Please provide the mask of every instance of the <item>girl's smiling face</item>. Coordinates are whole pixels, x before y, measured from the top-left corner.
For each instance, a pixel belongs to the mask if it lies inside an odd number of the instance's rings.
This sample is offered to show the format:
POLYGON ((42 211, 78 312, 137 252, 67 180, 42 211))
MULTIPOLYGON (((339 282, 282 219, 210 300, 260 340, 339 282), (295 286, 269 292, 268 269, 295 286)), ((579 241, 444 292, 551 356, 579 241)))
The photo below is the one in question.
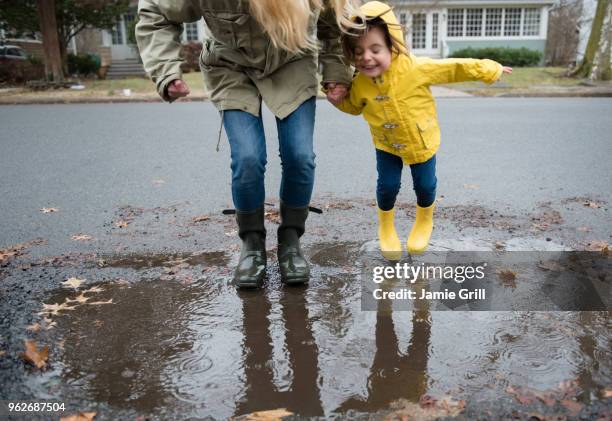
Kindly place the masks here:
POLYGON ((354 50, 355 58, 355 66, 358 71, 369 77, 378 77, 388 69, 391 63, 392 53, 386 42, 383 30, 377 27, 371 27, 368 32, 357 40, 357 44, 354 50))

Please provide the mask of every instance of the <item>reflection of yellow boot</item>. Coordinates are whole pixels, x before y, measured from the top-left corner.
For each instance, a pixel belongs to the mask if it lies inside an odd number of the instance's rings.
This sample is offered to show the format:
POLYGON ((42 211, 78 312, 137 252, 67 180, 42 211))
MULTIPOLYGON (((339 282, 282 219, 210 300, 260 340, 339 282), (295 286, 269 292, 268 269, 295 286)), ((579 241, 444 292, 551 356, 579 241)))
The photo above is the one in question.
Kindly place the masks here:
POLYGON ((394 209, 384 211, 379 208, 378 210, 379 226, 378 233, 381 252, 384 257, 389 260, 400 260, 402 253, 401 244, 394 225, 394 209))
POLYGON ((407 243, 407 249, 410 254, 420 254, 424 252, 428 246, 433 227, 433 214, 435 203, 427 207, 424 208, 417 205, 416 214, 416 219, 409 236, 407 243))

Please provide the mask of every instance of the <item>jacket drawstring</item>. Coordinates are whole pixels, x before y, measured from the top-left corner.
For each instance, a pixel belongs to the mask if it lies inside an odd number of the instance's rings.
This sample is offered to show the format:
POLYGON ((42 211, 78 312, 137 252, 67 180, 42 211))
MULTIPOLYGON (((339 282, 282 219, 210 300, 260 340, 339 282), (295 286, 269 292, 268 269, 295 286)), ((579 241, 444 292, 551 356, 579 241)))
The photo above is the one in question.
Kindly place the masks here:
POLYGON ((224 110, 221 110, 221 121, 218 133, 218 140, 216 146, 216 151, 219 152, 220 148, 219 148, 222 135, 223 126, 224 110))

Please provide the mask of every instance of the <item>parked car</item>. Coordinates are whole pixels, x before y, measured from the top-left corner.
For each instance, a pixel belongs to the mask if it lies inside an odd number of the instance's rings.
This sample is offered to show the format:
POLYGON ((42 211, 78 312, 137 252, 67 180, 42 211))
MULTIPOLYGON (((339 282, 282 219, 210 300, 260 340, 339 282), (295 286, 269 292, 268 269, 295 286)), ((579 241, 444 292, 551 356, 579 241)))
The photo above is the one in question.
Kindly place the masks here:
POLYGON ((12 45, 4 45, 0 47, 0 61, 4 62, 10 60, 28 60, 28 55, 25 50, 18 46, 12 45))

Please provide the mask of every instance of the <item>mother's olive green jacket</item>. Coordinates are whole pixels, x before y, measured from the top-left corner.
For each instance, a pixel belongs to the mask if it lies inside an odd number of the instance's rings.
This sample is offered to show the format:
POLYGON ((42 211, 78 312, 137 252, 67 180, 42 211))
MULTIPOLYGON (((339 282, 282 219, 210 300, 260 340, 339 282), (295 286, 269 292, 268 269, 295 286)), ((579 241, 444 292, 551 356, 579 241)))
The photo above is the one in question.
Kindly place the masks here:
POLYGON ((219 110, 240 109, 259 116, 261 98, 278 118, 284 118, 292 112, 303 102, 318 93, 317 68, 320 63, 324 82, 333 81, 349 84, 352 76, 350 69, 345 63, 339 39, 340 33, 332 8, 327 8, 311 18, 309 30, 315 32, 321 44, 321 51, 295 54, 274 47, 264 30, 249 13, 249 0, 139 0, 138 11, 139 21, 136 27, 136 38, 145 69, 157 85, 157 90, 164 100, 171 101, 165 89, 172 80, 181 78, 180 36, 185 22, 194 22, 204 17, 207 29, 200 62, 205 85, 212 101, 219 110))

